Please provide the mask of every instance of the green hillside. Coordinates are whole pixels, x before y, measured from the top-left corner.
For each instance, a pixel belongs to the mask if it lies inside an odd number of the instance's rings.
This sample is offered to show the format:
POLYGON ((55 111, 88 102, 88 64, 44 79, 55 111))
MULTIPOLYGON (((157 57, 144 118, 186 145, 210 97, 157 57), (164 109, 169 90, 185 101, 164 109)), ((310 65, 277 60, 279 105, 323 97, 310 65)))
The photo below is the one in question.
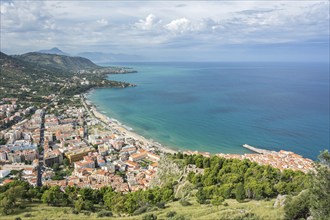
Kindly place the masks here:
POLYGON ((53 68, 60 70, 64 70, 72 72, 77 72, 81 70, 87 70, 100 68, 99 66, 95 64, 91 61, 85 58, 79 57, 74 57, 62 55, 52 54, 39 53, 35 52, 31 52, 25 54, 16 56, 16 58, 23 60, 28 62, 37 64, 38 66, 42 66, 46 67, 53 68))
POLYGON ((53 207, 42 204, 35 203, 30 205, 20 212, 14 215, 5 216, 1 216, 1 219, 5 220, 14 219, 19 216, 22 219, 38 219, 42 220, 47 219, 111 219, 124 220, 143 219, 144 216, 152 214, 156 215, 158 219, 198 219, 202 220, 207 219, 225 219, 223 220, 232 219, 284 219, 284 212, 283 207, 279 208, 274 208, 273 205, 275 200, 265 201, 267 200, 257 201, 253 200, 245 203, 240 203, 235 200, 230 199, 226 201, 229 206, 222 205, 218 206, 206 205, 202 205, 191 199, 191 206, 182 206, 178 201, 174 202, 168 203, 164 209, 159 209, 135 216, 124 216, 102 217, 98 217, 101 214, 88 212, 76 214, 72 214, 72 209, 68 207, 53 207), (173 215, 172 218, 168 216, 173 215))
POLYGON ((57 95, 71 96, 76 94, 80 94, 94 87, 126 87, 131 84, 121 82, 111 81, 106 79, 107 74, 114 74, 136 72, 131 69, 116 67, 102 67, 98 66, 86 58, 37 53, 29 53, 22 55, 10 56, 0 52, 0 99, 6 97, 19 98, 22 100, 39 101, 41 102, 46 101, 42 97, 54 94, 57 95))

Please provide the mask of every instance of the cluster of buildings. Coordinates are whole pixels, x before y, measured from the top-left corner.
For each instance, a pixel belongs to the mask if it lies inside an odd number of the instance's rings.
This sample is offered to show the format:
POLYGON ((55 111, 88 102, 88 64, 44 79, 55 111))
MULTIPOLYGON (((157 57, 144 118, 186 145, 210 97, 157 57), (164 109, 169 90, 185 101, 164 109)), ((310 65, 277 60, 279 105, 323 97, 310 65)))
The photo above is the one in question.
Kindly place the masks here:
POLYGON ((34 160, 38 159, 38 144, 40 140, 41 117, 43 113, 43 110, 38 110, 32 115, 30 120, 25 120, 18 124, 13 125, 8 129, 0 132, 0 138, 6 140, 6 144, 0 145, 0 162, 5 163, 26 163, 31 164, 34 160))
POLYGON ((39 109, 31 116, 30 120, 23 120, 23 121, 12 126, 8 129, 4 130, 0 132, 0 139, 5 139, 7 140, 7 144, 13 144, 18 140, 22 140, 31 141, 35 144, 39 144, 40 140, 40 131, 42 119, 42 114, 43 116, 44 111, 43 109, 39 109))
POLYGON ((89 139, 93 145, 98 145, 97 149, 93 147, 85 147, 64 152, 65 157, 73 164, 74 169, 71 175, 67 177, 65 181, 59 181, 47 180, 43 183, 50 185, 75 186, 80 187, 89 187, 94 189, 98 189, 105 186, 112 186, 113 189, 117 191, 124 192, 135 191, 141 189, 145 189, 150 186, 150 182, 156 173, 160 157, 152 152, 136 146, 131 139, 120 137, 104 131, 101 136, 95 135, 91 135, 89 139))
POLYGON ((305 158, 300 155, 296 154, 292 152, 281 150, 279 152, 260 149, 252 147, 248 145, 244 145, 244 147, 254 151, 257 153, 240 155, 238 154, 217 154, 217 156, 222 157, 229 159, 241 159, 239 160, 247 159, 253 162, 263 165, 270 165, 281 170, 285 169, 289 169, 301 171, 306 173, 313 170, 313 162, 311 159, 305 158))
POLYGON ((152 148, 129 136, 123 131, 107 127, 100 129, 103 122, 86 108, 70 106, 61 106, 56 104, 51 111, 55 109, 58 110, 59 114, 46 114, 43 109, 36 110, 29 120, 25 120, 24 123, 14 125, 9 129, 1 133, 2 137, 7 139, 7 144, 0 146, 0 160, 4 165, 1 166, 0 178, 10 175, 10 170, 21 170, 22 178, 27 180, 31 185, 37 185, 38 170, 39 162, 43 162, 44 166, 41 178, 43 185, 58 185, 64 187, 68 186, 87 187, 97 189, 106 186, 111 186, 117 191, 124 192, 135 191, 141 189, 145 189, 150 186, 151 179, 155 176, 160 158, 152 148), (70 164, 72 168, 72 173, 60 180, 56 180, 56 171, 52 169, 56 163, 63 169, 66 167, 63 165, 64 159, 66 164, 70 164))
POLYGON ((18 140, 11 144, 1 145, 0 148, 0 160, 1 162, 20 163, 24 162, 28 163, 32 163, 35 159, 38 159, 38 156, 37 145, 32 143, 28 140, 18 140))
POLYGON ((17 122, 23 118, 23 117, 28 115, 32 113, 34 111, 34 107, 32 106, 26 108, 22 108, 18 105, 17 104, 17 99, 15 98, 3 98, 1 102, 0 103, 0 127, 6 129, 8 125, 12 123, 17 122))
MULTIPOLYGON (((23 179, 26 179, 31 185, 36 185, 37 181, 37 170, 39 159, 38 145, 40 142, 40 134, 42 122, 43 109, 38 109, 34 113, 29 120, 27 119, 15 124, 9 128, 0 132, 0 138, 6 140, 6 144, 0 145, 0 163, 3 164, 0 168, 1 172, 1 177, 3 178, 10 175, 10 171, 15 170, 20 171, 23 179)), ((34 111, 34 107, 29 107, 26 114, 30 114, 34 111)))
POLYGON ((50 115, 45 115, 45 143, 44 147, 45 151, 44 161, 47 166, 51 166, 47 154, 52 153, 53 158, 58 158, 57 163, 61 162, 60 154, 72 164, 74 169, 71 175, 64 180, 55 181, 51 179, 49 173, 44 178, 44 184, 51 185, 86 187, 90 187, 94 189, 100 188, 106 186, 111 186, 117 191, 123 192, 134 191, 149 187, 151 179, 155 176, 160 158, 160 157, 139 141, 126 135, 126 133, 115 129, 105 127, 102 129, 98 129, 103 122, 92 113, 83 108, 77 109, 69 108, 66 112, 66 117, 60 118, 50 115), (57 142, 48 148, 47 143, 54 142, 48 138, 52 135, 57 142), (69 118, 68 112, 71 114, 69 118), (86 126, 82 126, 84 122, 86 126))
POLYGON ((9 175, 10 170, 22 170, 22 177, 28 181, 31 185, 36 185, 37 180, 39 160, 42 161, 45 167, 41 176, 43 185, 59 185, 64 187, 68 186, 89 187, 96 189, 105 186, 111 186, 116 190, 122 192, 135 191, 149 187, 151 179, 155 176, 160 158, 150 147, 131 137, 121 130, 105 128, 99 129, 103 122, 92 113, 82 107, 67 106, 63 107, 55 103, 55 109, 59 110, 60 114, 45 114, 45 111, 41 109, 36 110, 29 120, 27 120, 22 123, 14 125, 9 129, 0 134, 8 140, 6 144, 0 147, 0 161, 6 164, 1 167, 1 176, 9 175), (52 168, 55 164, 62 165, 65 159, 73 168, 72 174, 67 176, 61 180, 55 180, 53 177, 57 174, 52 168), (38 153, 38 145, 42 145, 41 146, 38 153))

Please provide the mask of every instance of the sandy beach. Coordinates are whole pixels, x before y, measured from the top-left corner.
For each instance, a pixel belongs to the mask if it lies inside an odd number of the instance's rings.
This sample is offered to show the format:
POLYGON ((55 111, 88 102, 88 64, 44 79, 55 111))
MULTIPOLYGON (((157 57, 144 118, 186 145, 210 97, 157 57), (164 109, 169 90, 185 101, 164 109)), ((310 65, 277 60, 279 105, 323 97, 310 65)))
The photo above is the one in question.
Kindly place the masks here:
POLYGON ((132 131, 126 126, 117 120, 113 118, 110 118, 99 111, 97 110, 96 106, 92 104, 89 100, 87 100, 85 95, 84 93, 81 97, 82 102, 85 107, 92 116, 101 121, 106 128, 115 133, 117 133, 125 137, 126 138, 131 138, 137 141, 142 142, 144 146, 152 147, 156 150, 158 150, 163 153, 169 153, 171 154, 178 153, 178 151, 164 146, 161 144, 153 140, 148 139, 132 131))

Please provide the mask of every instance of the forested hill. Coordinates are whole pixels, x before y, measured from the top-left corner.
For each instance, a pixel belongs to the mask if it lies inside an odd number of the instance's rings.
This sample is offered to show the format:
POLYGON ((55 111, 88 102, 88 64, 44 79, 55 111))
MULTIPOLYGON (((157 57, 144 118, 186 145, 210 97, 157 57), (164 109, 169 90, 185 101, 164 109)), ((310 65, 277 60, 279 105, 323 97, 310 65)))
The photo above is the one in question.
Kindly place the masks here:
POLYGON ((0 66, 1 70, 0 81, 0 99, 3 98, 8 97, 33 100, 41 100, 40 97, 47 96, 54 94, 70 96, 84 92, 94 87, 122 87, 133 86, 128 83, 110 81, 106 79, 106 74, 113 74, 134 72, 134 70, 120 67, 100 67, 89 60, 85 58, 36 53, 30 53, 22 55, 10 56, 0 52, 0 66))
POLYGON ((16 58, 32 63, 34 63, 40 66, 44 66, 72 72, 77 72, 83 70, 88 70, 102 68, 91 61, 85 58, 81 57, 74 57, 63 55, 53 54, 49 54, 34 52, 24 54, 15 56, 16 58))
POLYGON ((1 83, 4 82, 2 83, 10 84, 13 80, 18 82, 19 81, 25 81, 26 83, 30 83, 30 81, 34 80, 48 78, 46 79, 51 79, 57 76, 63 76, 63 72, 53 71, 51 69, 36 65, 33 64, 20 59, 15 58, 15 57, 7 55, 4 53, 0 52, 0 57, 1 77, 1 83))

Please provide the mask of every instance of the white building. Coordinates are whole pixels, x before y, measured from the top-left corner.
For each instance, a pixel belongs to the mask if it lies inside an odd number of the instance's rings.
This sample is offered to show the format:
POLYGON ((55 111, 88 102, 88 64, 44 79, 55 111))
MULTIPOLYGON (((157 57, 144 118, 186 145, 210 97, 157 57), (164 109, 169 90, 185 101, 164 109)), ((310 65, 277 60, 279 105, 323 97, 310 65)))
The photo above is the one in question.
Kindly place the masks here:
POLYGON ((9 175, 10 174, 10 170, 0 170, 0 178, 3 178, 9 175))

